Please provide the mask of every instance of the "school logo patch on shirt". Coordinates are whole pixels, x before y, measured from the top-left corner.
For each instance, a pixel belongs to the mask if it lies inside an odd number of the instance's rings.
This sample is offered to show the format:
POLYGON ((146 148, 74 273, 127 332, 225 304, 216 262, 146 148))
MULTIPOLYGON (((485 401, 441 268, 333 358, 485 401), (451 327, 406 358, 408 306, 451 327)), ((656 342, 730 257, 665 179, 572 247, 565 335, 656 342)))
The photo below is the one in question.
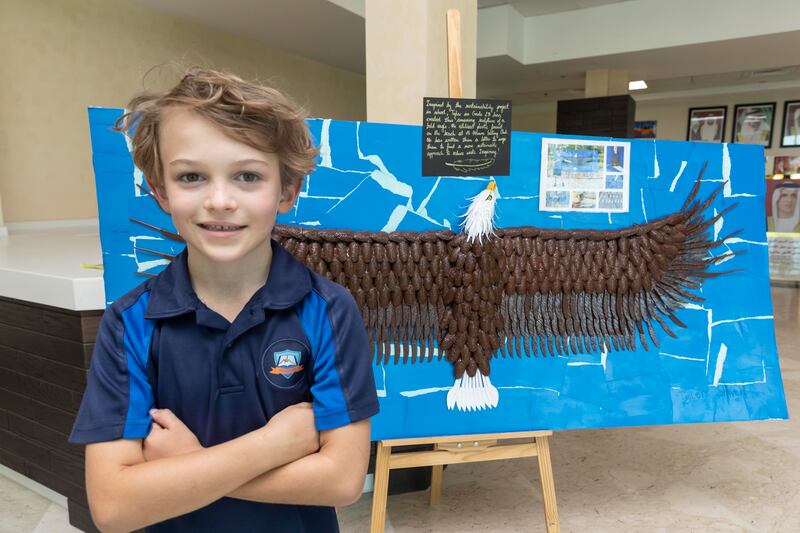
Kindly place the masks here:
POLYGON ((309 349, 305 344, 295 339, 282 339, 271 344, 262 355, 261 362, 262 373, 269 383, 279 388, 291 388, 305 378, 309 349))
POLYGON ((305 368, 299 363, 301 356, 301 352, 292 350, 284 350, 274 353, 275 366, 271 368, 270 373, 281 375, 288 380, 297 372, 301 371, 305 368))

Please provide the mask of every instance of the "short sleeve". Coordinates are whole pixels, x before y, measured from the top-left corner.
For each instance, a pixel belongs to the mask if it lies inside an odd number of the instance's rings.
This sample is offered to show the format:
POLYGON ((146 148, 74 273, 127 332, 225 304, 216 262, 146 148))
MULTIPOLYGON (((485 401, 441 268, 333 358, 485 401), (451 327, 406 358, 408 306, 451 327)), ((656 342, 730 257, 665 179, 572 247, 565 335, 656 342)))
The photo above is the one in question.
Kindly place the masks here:
POLYGON ((378 412, 378 403, 371 363, 371 354, 364 324, 355 302, 349 292, 342 287, 331 283, 314 289, 301 305, 300 318, 312 345, 313 368, 311 379, 311 391, 317 430, 324 430, 336 428, 371 417, 378 412))
POLYGON ((75 423, 68 441, 75 444, 84 444, 114 440, 122 438, 144 438, 149 433, 151 422, 149 411, 153 405, 153 392, 146 372, 154 321, 143 319, 149 292, 144 292, 138 296, 130 306, 122 309, 118 301, 106 310, 102 318, 94 348, 86 387, 75 423))

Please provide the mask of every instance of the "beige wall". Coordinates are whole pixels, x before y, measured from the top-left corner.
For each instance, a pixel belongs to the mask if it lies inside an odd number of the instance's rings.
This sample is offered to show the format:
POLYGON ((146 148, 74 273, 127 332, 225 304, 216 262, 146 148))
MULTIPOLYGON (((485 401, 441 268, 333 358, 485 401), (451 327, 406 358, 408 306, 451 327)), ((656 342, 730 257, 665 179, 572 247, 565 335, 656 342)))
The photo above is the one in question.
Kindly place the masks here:
MULTIPOLYGON (((27 221, 90 218, 97 216, 86 107, 91 106, 122 107, 142 86, 143 75, 153 66, 172 61, 229 69, 244 77, 270 81, 309 108, 313 116, 358 120, 365 119, 365 77, 273 49, 257 43, 184 21, 117 0, 0 0, 0 119, 0 195, 6 223, 27 221)), ((157 88, 166 84, 167 75, 148 75, 148 87, 157 88)))
POLYGON ((519 131, 548 133, 556 133, 557 102, 549 102, 521 105, 513 105, 512 101, 512 131, 519 131))
POLYGON ((772 148, 765 151, 767 157, 766 170, 771 174, 775 155, 784 155, 800 156, 800 148, 780 148, 780 139, 783 117, 784 102, 788 100, 800 100, 800 87, 787 89, 768 90, 674 98, 659 100, 637 101, 636 120, 657 120, 657 139, 685 140, 688 121, 688 110, 692 107, 729 106, 724 140, 730 143, 732 136, 734 106, 738 104, 765 103, 776 102, 775 120, 772 132, 772 148))

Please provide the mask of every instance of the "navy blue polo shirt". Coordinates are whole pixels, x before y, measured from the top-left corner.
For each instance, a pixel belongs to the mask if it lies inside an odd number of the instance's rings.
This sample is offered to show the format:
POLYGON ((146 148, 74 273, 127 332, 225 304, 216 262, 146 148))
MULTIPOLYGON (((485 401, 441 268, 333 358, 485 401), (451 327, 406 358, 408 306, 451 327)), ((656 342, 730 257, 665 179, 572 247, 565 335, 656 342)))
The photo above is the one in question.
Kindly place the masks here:
MULTIPOLYGON (((366 332, 356 304, 348 290, 309 270, 273 240, 273 256, 267 283, 255 293, 232 323, 203 304, 192 289, 185 250, 162 272, 115 301, 105 312, 100 325, 83 400, 69 440, 81 444, 126 438, 139 439, 147 437, 151 426, 150 408, 170 408, 207 447, 231 440, 265 425, 274 415, 289 405, 311 400, 318 430, 328 430, 366 419, 379 411, 366 332)), ((150 527, 149 531, 216 531, 325 532, 338 530, 334 508, 260 503, 224 497, 206 507, 150 527)))

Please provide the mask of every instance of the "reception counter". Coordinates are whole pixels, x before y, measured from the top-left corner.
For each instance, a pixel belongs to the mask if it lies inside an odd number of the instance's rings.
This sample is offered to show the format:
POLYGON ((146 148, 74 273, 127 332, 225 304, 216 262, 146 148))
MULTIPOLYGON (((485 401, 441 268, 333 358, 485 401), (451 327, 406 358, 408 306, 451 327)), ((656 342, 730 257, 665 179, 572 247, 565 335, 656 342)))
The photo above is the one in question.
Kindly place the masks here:
POLYGON ((100 318, 105 305, 102 271, 93 267, 103 263, 97 225, 83 225, 60 228, 11 230, 8 236, 0 237, 0 463, 66 497, 71 524, 85 531, 95 531, 89 515, 85 492, 83 447, 68 444, 67 439, 85 387, 87 371, 100 318))

